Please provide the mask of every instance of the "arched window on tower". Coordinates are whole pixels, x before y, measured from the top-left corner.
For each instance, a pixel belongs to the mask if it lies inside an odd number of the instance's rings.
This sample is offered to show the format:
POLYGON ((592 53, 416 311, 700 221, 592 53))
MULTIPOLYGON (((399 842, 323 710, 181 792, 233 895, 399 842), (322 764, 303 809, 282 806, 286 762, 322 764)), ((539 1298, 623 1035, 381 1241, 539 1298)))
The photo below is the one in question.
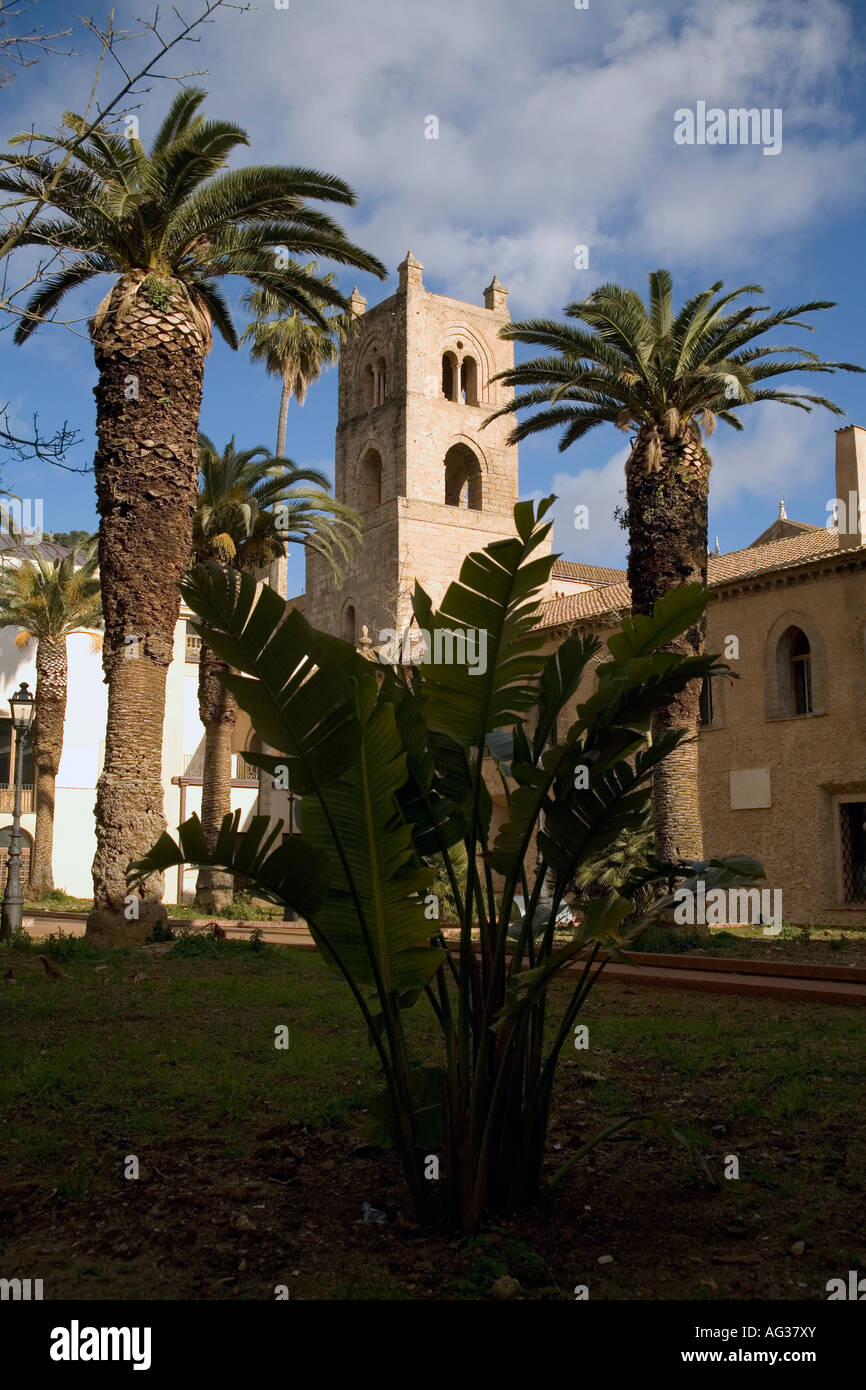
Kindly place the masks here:
POLYGON ((354 644, 356 640, 356 612, 354 604, 350 603, 344 607, 342 617, 342 628, 341 635, 344 640, 354 644))
POLYGON ((361 462, 358 479, 358 506, 363 510, 378 506, 382 500, 382 460, 378 451, 372 448, 367 450, 361 462))
POLYGON ((371 408, 384 404, 386 399, 387 375, 386 365, 384 357, 380 357, 374 362, 368 363, 365 369, 365 389, 367 405, 371 408))
POLYGON ((482 475, 480 462, 471 449, 463 443, 457 443, 449 449, 445 457, 445 505, 482 510, 482 475))
POLYGON ((476 360, 471 357, 465 357, 461 366, 461 399, 464 404, 472 406, 478 406, 478 374, 476 360))
POLYGON ((446 352, 442 359, 442 390, 446 399, 456 402, 458 397, 458 365, 456 355, 452 352, 446 352))

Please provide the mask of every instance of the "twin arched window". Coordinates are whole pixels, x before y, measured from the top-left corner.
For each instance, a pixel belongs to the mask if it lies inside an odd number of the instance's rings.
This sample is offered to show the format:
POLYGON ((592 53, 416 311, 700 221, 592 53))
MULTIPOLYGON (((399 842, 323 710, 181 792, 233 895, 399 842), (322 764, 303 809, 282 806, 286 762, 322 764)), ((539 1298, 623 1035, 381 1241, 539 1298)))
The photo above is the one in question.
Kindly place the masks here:
POLYGON ((387 392, 387 370, 384 357, 379 357, 376 361, 368 363, 365 370, 366 374, 366 384, 367 406, 371 408, 384 404, 387 392))
POLYGON ((456 403, 474 406, 479 405, 479 387, 477 362, 473 356, 458 356, 456 352, 448 350, 442 357, 442 390, 445 398, 456 403))

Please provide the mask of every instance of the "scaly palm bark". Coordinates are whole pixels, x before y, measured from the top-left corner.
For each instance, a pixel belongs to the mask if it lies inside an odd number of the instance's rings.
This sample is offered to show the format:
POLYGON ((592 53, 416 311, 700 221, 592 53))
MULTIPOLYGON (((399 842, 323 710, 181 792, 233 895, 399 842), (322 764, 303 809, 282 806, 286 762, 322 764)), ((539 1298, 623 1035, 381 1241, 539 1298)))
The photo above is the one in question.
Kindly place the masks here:
POLYGON ((121 277, 93 324, 94 351, 99 377, 96 389, 98 445, 94 463, 100 520, 99 555, 105 617, 104 667, 109 693, 104 762, 96 799, 97 849, 93 864, 94 904, 88 922, 88 937, 106 942, 146 940, 164 914, 160 877, 143 884, 136 898, 127 903, 126 867, 134 846, 162 833, 166 826, 163 811, 162 754, 166 680, 179 612, 179 583, 188 565, 198 470, 197 436, 205 358, 211 344, 210 323, 181 283, 159 280, 160 295, 143 288, 152 280, 140 271, 121 277))
MULTIPOLYGON (((205 730, 205 740, 202 783, 201 818, 203 830, 209 846, 213 845, 223 818, 231 809, 232 756, 233 734, 238 715, 238 707, 234 698, 219 681, 219 673, 231 669, 202 641, 200 652, 198 691, 199 715, 205 730)), ((233 896, 233 876, 216 869, 203 868, 199 871, 195 899, 197 905, 207 912, 216 912, 230 904, 233 896)))
MULTIPOLYGON (((629 517, 640 518, 640 523, 630 528, 628 575, 634 613, 651 614, 657 598, 673 585, 707 581, 707 530, 710 457, 696 434, 681 431, 672 439, 662 438, 657 451, 652 448, 653 432, 645 428, 638 435, 626 467, 626 497, 629 517)), ((653 717, 654 738, 674 729, 688 728, 692 736, 679 744, 656 772, 652 788, 656 852, 670 861, 680 858, 701 859, 704 853, 700 799, 698 752, 701 681, 692 681, 653 717)), ((702 618, 666 647, 687 656, 703 655, 706 642, 706 617, 702 618)))
POLYGON ((56 784, 62 752, 67 696, 68 665, 65 636, 59 640, 44 635, 38 640, 36 656, 36 686, 33 737, 36 823, 30 873, 30 892, 37 898, 54 889, 53 868, 53 836, 56 784))
POLYGON ((94 635, 103 624, 95 547, 93 542, 80 554, 72 552, 50 563, 37 551, 12 553, 0 574, 0 625, 19 628, 15 641, 20 648, 36 641, 36 684, 33 735, 36 790, 36 825, 30 875, 31 890, 37 897, 53 889, 53 825, 55 806, 55 785, 62 754, 67 692, 68 671, 66 638, 73 633, 87 631, 94 635))

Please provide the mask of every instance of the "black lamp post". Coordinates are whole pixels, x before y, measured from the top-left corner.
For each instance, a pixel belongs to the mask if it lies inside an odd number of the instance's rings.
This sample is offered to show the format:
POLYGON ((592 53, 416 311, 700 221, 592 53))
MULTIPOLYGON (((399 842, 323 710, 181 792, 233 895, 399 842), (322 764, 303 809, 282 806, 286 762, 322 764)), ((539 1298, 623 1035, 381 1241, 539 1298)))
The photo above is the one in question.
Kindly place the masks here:
POLYGON ((7 880, 2 906, 2 921, 0 925, 0 938, 8 942, 21 928, 23 904, 20 870, 21 847, 20 806, 22 783, 24 742, 32 726, 35 710, 35 700, 26 683, 22 682, 20 689, 9 697, 9 704, 16 737, 15 746, 14 789, 13 816, 9 843, 7 880))

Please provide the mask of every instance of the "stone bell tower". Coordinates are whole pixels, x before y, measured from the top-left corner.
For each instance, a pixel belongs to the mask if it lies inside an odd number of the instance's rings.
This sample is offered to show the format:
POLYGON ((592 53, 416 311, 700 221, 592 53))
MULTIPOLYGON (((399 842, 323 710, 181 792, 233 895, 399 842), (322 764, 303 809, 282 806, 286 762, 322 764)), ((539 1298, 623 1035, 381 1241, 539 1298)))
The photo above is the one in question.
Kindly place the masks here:
POLYGON ((374 644, 383 628, 404 628, 411 616, 411 597, 417 577, 437 605, 468 552, 514 533, 513 508, 518 498, 518 449, 505 441, 515 421, 507 416, 482 429, 483 421, 513 393, 491 377, 513 364, 513 345, 498 338, 499 329, 510 321, 506 290, 495 277, 484 292, 484 307, 430 293, 422 286, 422 266, 410 252, 400 266, 397 292, 370 310, 356 289, 350 299, 351 310, 359 319, 358 330, 341 350, 335 464, 335 495, 363 515, 363 536, 337 590, 325 563, 308 551, 305 614, 314 625, 357 642, 365 625, 374 644))

